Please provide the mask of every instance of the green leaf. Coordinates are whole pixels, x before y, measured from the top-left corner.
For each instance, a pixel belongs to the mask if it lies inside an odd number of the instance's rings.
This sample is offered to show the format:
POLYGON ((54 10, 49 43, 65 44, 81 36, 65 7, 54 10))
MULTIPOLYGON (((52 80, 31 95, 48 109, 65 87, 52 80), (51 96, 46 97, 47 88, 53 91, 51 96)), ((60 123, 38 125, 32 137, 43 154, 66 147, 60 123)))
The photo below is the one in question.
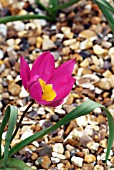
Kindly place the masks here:
POLYGON ((12 137, 12 134, 14 130, 14 126, 15 128, 17 118, 18 110, 16 106, 11 106, 10 104, 6 110, 6 114, 9 114, 10 115, 9 120, 8 128, 5 142, 4 157, 4 168, 6 168, 6 164, 8 159, 9 151, 10 142, 12 137))
POLYGON ((48 16, 35 14, 29 14, 25 15, 19 15, 9 16, 1 17, 0 19, 0 23, 5 23, 14 21, 23 20, 21 21, 25 20, 38 19, 45 19, 51 21, 52 21, 52 18, 48 16))
POLYGON ((63 117, 60 121, 53 126, 49 127, 34 134, 21 142, 12 148, 9 153, 9 156, 11 156, 17 152, 21 149, 28 145, 34 141, 42 137, 47 134, 48 134, 52 132, 63 125, 64 125, 72 120, 81 116, 89 114, 91 112, 96 108, 97 108, 101 107, 106 113, 108 118, 109 128, 109 136, 107 152, 106 156, 106 160, 108 159, 109 153, 112 146, 112 145, 114 138, 114 132, 113 134, 114 126, 114 121, 109 111, 102 105, 95 102, 91 100, 89 100, 83 103, 68 114, 63 117))
POLYGON ((50 15, 54 17, 52 18, 55 18, 57 14, 58 10, 58 9, 54 11, 53 10, 54 7, 58 6, 58 0, 49 0, 49 5, 50 15))
MULTIPOLYGON (((7 165, 6 170, 31 170, 31 168, 25 164, 22 160, 20 160, 13 158, 9 158, 7 162, 7 165)), ((3 161, 5 160, 1 159, 3 160, 0 160, 0 167, 1 169, 0 170, 4 170, 3 167, 3 163, 4 165, 3 161)))
POLYGON ((94 0, 103 6, 105 7, 103 8, 106 8, 112 12, 113 14, 114 12, 114 8, 105 0, 94 0))
POLYGON ((2 153, 1 148, 2 138, 2 134, 4 131, 4 129, 9 119, 10 113, 9 115, 10 111, 10 106, 8 106, 4 115, 0 128, 0 159, 2 154, 1 151, 2 153))
POLYGON ((96 1, 95 1, 103 13, 109 24, 112 30, 112 31, 114 35, 114 20, 113 16, 110 11, 106 8, 105 9, 103 5, 100 4, 102 3, 100 3, 96 1))

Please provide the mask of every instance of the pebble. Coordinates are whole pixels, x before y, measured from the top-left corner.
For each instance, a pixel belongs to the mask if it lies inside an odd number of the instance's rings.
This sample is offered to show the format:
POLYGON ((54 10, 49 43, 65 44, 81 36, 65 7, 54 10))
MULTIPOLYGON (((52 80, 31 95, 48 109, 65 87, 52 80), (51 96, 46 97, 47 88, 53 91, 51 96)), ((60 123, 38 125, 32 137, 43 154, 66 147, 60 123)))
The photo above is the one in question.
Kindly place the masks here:
POLYGON ((2 50, 0 48, 0 61, 4 56, 4 54, 2 50))
POLYGON ((16 21, 14 22, 13 22, 15 30, 18 31, 23 31, 25 27, 25 26, 24 22, 20 21, 16 21))
POLYGON ((90 88, 91 86, 92 85, 98 82, 99 82, 100 78, 96 75, 92 74, 88 74, 84 75, 80 78, 77 79, 76 83, 78 86, 82 86, 84 88, 90 88))
POLYGON ((108 53, 111 58, 111 63, 113 67, 114 65, 114 47, 113 47, 109 49, 108 53))
POLYGON ((71 158, 71 162, 75 165, 79 167, 82 167, 83 162, 83 158, 74 156, 71 158))
POLYGON ((93 48, 94 53, 99 56, 99 55, 103 55, 105 52, 105 50, 99 45, 94 45, 93 48))
POLYGON ((89 141, 87 144, 87 147, 92 150, 95 151, 97 151, 99 147, 99 143, 97 143, 93 141, 89 141))
POLYGON ((76 42, 76 41, 75 37, 74 39, 71 39, 63 41, 63 45, 66 46, 68 46, 76 42))
POLYGON ((54 152, 52 152, 52 156, 60 159, 64 159, 62 160, 66 159, 66 156, 65 155, 54 152))
POLYGON ((79 37, 86 39, 88 39, 95 40, 97 37, 96 33, 90 30, 83 30, 83 31, 79 33, 79 37))
POLYGON ((18 96, 21 90, 20 86, 13 81, 11 82, 9 82, 8 89, 10 93, 14 96, 18 96))
POLYGON ((88 59, 87 58, 83 60, 80 65, 82 67, 88 67, 89 65, 90 64, 88 59))
POLYGON ((43 35, 42 48, 42 50, 47 50, 51 49, 56 48, 56 46, 53 42, 52 39, 51 41, 47 35, 43 35))
POLYGON ((99 81, 98 86, 98 87, 105 90, 109 90, 111 88, 111 84, 109 80, 107 78, 103 78, 99 81))
POLYGON ((1 36, 6 37, 7 35, 7 26, 4 24, 0 24, 0 35, 3 35, 1 36))
POLYGON ((81 116, 82 117, 78 117, 76 120, 76 124, 77 122, 78 126, 83 126, 83 127, 87 125, 88 123, 86 116, 81 116))
POLYGON ((56 164, 60 162, 60 159, 58 158, 51 157, 51 160, 53 164, 56 164))
POLYGON ((28 97, 29 95, 29 94, 25 89, 22 85, 19 95, 20 98, 28 97))
POLYGON ((63 144, 59 143, 56 143, 53 148, 53 151, 57 153, 62 154, 64 153, 64 149, 63 144))
POLYGON ((80 43, 80 49, 83 50, 91 48, 93 45, 93 44, 91 40, 92 39, 87 39, 83 41, 80 43))
POLYGON ((82 168, 82 170, 93 170, 94 166, 93 164, 84 164, 82 168))
POLYGON ((86 155, 85 154, 84 161, 88 163, 92 163, 92 162, 96 161, 96 157, 94 155, 90 154, 86 155))
POLYGON ((96 165, 94 168, 94 170, 105 170, 103 169, 105 168, 100 165, 96 165))

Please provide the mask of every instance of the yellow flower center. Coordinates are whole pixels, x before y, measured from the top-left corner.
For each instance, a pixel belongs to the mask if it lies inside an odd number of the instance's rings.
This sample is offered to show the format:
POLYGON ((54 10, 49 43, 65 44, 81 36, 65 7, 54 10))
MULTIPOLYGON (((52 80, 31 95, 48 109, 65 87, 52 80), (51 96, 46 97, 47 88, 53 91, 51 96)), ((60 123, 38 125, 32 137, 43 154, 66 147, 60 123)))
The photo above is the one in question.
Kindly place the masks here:
POLYGON ((46 82, 40 78, 39 77, 39 81, 42 89, 42 100, 49 101, 55 100, 53 99, 56 97, 56 93, 52 88, 52 84, 46 84, 46 82))

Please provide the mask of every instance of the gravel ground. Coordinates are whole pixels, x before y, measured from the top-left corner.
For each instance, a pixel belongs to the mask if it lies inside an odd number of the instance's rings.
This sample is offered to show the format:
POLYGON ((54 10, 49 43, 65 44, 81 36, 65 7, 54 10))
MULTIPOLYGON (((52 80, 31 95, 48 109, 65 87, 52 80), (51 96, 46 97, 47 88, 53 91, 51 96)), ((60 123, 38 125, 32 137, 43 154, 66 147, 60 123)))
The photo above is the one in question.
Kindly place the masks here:
MULTIPOLYGON (((28 111, 28 115, 24 118, 21 129, 20 129, 12 143, 12 146, 21 141, 32 134, 52 125, 57 122, 74 108, 86 100, 91 99, 104 105, 109 109, 114 118, 114 39, 111 30, 97 5, 89 1, 82 1, 81 3, 59 12, 56 22, 50 23, 45 20, 38 20, 10 22, 6 24, 0 24, 0 116, 2 121, 2 112, 7 105, 8 104, 16 105, 19 109, 18 120, 29 103, 30 101, 30 96, 24 89, 20 77, 20 71, 19 54, 23 55, 31 67, 34 60, 44 51, 48 50, 55 56, 55 65, 57 66, 70 59, 76 59, 76 64, 72 75, 76 78, 76 81, 71 92, 62 105, 56 108, 40 106, 36 104, 28 111)), ((106 114, 99 108, 92 113, 91 114, 76 119, 58 129, 50 135, 46 135, 42 139, 35 141, 30 145, 23 149, 14 156, 23 160, 34 170, 41 170, 45 169, 52 170, 114 170, 114 144, 110 154, 107 165, 104 163, 107 145, 108 133, 108 124, 106 114)), ((33 12, 44 13, 34 2, 13 0, 13 2, 1 0, 0 5, 0 16, 33 13, 33 12)), ((4 147, 5 133, 4 131, 3 138, 3 145, 4 147)))

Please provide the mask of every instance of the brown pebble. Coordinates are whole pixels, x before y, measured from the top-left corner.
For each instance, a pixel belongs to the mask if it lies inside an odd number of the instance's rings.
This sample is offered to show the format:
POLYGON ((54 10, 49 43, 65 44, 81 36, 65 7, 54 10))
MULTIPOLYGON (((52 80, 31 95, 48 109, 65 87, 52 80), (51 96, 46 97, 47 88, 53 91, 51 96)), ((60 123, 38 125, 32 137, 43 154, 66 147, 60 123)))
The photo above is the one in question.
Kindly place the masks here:
POLYGON ((31 159, 34 160, 36 160, 38 158, 38 154, 34 153, 32 153, 31 159))
POLYGON ((85 155, 84 160, 85 162, 90 163, 94 162, 96 159, 97 158, 93 155, 91 154, 87 154, 89 155, 85 155))

